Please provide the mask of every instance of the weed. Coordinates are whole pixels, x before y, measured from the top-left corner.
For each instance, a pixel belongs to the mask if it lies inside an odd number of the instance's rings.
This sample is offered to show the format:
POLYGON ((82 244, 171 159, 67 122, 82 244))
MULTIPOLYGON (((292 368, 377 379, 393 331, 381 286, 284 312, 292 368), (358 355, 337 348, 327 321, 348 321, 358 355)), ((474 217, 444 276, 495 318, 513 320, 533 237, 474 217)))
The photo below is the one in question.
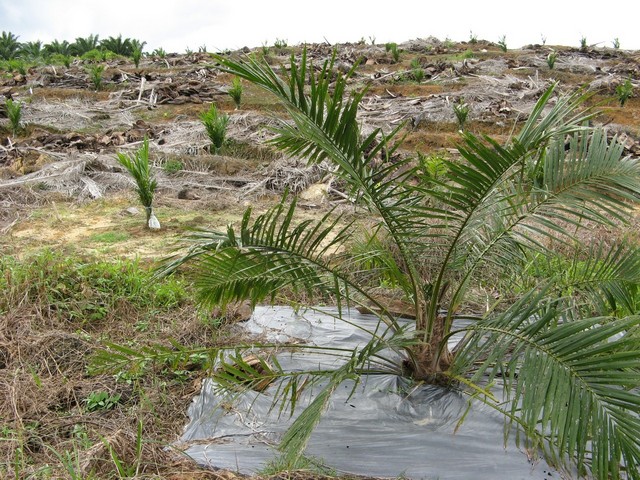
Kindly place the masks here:
POLYGON ((470 31, 469 43, 474 45, 478 43, 477 35, 472 32, 474 31, 470 31))
POLYGON ((231 88, 228 91, 228 93, 233 100, 237 111, 240 107, 242 94, 243 92, 243 87, 241 81, 239 77, 234 77, 231 88))
POLYGON ((151 229, 155 230, 160 229, 160 224, 154 214, 152 205, 155 191, 157 187, 157 181, 152 177, 149 164, 149 145, 148 138, 145 137, 142 147, 132 155, 128 155, 120 152, 117 155, 117 159, 120 164, 127 169, 133 178, 136 184, 136 191, 142 204, 145 208, 147 219, 147 226, 151 229))
POLYGON ((500 39, 499 38, 498 45, 503 52, 507 52, 507 48, 506 37, 504 34, 500 39))
POLYGON ((633 86, 629 78, 624 83, 617 86, 616 89, 616 94, 621 107, 625 107, 624 106, 626 102, 633 94, 633 86))
POLYGON ((198 48, 198 52, 201 53, 207 53, 207 48, 205 44, 204 44, 199 47, 198 48))
POLYGON ((618 37, 615 37, 612 43, 614 49, 618 50, 620 47, 620 42, 618 37))
POLYGON ((140 469, 142 458, 143 439, 142 434, 142 421, 138 421, 137 428, 135 450, 135 456, 134 461, 130 464, 125 463, 117 453, 112 444, 105 439, 102 440, 104 444, 108 449, 111 458, 118 474, 118 477, 123 479, 137 477, 140 469))
POLYGON ((335 470, 327 466, 325 460, 308 455, 303 455, 292 464, 284 459, 282 458, 277 458, 269 462, 259 473, 265 476, 269 476, 278 474, 284 471, 289 471, 294 470, 305 471, 318 474, 322 476, 336 477, 337 473, 335 470))
POLYGON ((111 394, 105 391, 100 391, 96 392, 91 392, 84 400, 85 407, 88 412, 104 411, 113 409, 119 403, 121 396, 120 394, 111 394))
POLYGON ((262 45, 262 53, 264 57, 268 56, 270 52, 270 48, 265 40, 262 45))
POLYGON ((558 54, 558 53, 554 51, 549 53, 546 60, 549 67, 549 69, 554 69, 555 64, 558 54))
POLYGON ((453 104, 453 110, 455 115, 458 122, 459 130, 463 131, 469 112, 469 106, 460 99, 459 101, 453 104))
POLYGON ((6 108, 10 126, 13 136, 16 136, 20 130, 21 126, 20 126, 22 115, 22 107, 19 102, 15 102, 11 99, 7 99, 5 103, 6 108))
POLYGON ((178 160, 168 160, 163 164, 162 168, 165 173, 170 174, 176 173, 184 169, 184 163, 178 160))
POLYGON ((92 84, 96 91, 101 90, 103 80, 102 75, 105 69, 104 65, 90 65, 86 68, 89 75, 89 78, 92 84))
POLYGON ((546 45, 547 39, 547 37, 543 34, 541 34, 541 41, 543 46, 546 45))
POLYGON ((374 36, 369 36, 370 44, 373 46, 375 46, 376 42, 376 37, 374 36))
POLYGON ((219 113, 215 105, 216 104, 211 104, 209 110, 200 114, 200 119, 205 128, 209 138, 213 147, 214 153, 218 153, 224 144, 229 118, 225 113, 219 113))
POLYGON ((0 290, 3 294, 0 298, 0 312, 7 312, 21 305, 28 305, 64 320, 87 322, 111 317, 123 309, 144 309, 167 310, 181 304, 187 296, 183 285, 177 278, 156 279, 152 272, 143 269, 138 261, 127 260, 113 261, 99 261, 94 258, 66 257, 59 253, 45 250, 21 260, 6 256, 0 258, 0 290))
POLYGON ((446 49, 450 49, 454 47, 455 46, 455 42, 454 42, 448 37, 446 37, 444 41, 444 46, 446 49))

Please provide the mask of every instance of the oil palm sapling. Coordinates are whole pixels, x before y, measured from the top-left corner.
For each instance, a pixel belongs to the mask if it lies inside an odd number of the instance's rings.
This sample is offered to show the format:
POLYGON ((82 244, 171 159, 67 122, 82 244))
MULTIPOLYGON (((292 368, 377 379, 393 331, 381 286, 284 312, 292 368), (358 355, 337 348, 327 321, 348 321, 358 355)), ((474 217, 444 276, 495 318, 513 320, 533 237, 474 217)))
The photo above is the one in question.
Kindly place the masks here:
POLYGON ((606 133, 583 126, 590 115, 579 110, 584 98, 577 94, 556 96, 555 85, 542 94, 519 133, 504 145, 465 132, 459 149, 463 161, 446 163, 447 168, 436 189, 420 183, 421 169, 408 158, 377 167, 372 157, 392 154, 399 145, 393 141, 401 127, 385 134, 380 128, 363 137, 355 115, 365 91, 347 95, 347 78, 335 73, 330 60, 317 72, 303 54, 300 65, 293 60, 283 79, 264 62, 216 57, 226 72, 242 77, 276 96, 288 112, 271 143, 290 155, 304 155, 310 162, 331 161, 333 170, 369 217, 378 221, 373 234, 384 236, 391 247, 372 241, 375 250, 366 255, 348 255, 354 227, 330 212, 317 221, 294 222, 297 202, 287 199, 254 220, 250 208, 237 228, 229 226, 226 232, 201 232, 195 236, 199 243, 166 270, 188 262, 201 302, 212 305, 248 299, 254 303, 273 300, 284 287, 299 291, 311 299, 329 296, 338 300, 340 320, 345 305, 360 305, 376 313, 380 321, 369 343, 345 355, 345 363, 333 371, 303 372, 280 372, 287 381, 275 397, 293 406, 301 390, 320 378, 322 389, 285 434, 280 447, 294 465, 335 389, 346 380, 387 369, 416 381, 453 386, 505 414, 505 422, 525 435, 531 448, 540 448, 551 463, 576 466, 581 474, 589 470, 598 479, 617 478, 624 469, 631 478, 640 480, 640 440, 638 418, 640 411, 640 317, 635 315, 634 292, 640 281, 640 250, 635 246, 603 244, 597 248, 582 244, 576 232, 588 224, 611 225, 627 219, 640 195, 640 161, 622 157, 622 147, 616 140, 609 144, 606 133), (575 270, 572 275, 550 275, 529 291, 484 314, 466 314, 467 326, 453 324, 483 270, 502 271, 503 275, 518 274, 534 254, 555 255, 553 245, 573 244, 594 268, 575 270), (381 259, 377 269, 390 278, 412 308, 415 329, 407 331, 371 285, 361 280, 370 276, 371 256, 381 259), (500 375, 507 404, 495 399, 485 387, 500 375), (382 353, 390 349, 402 356, 400 364, 382 353), (579 302, 564 292, 583 291, 584 299, 579 302), (453 333, 462 338, 454 349, 448 343, 453 333))
POLYGON ((152 176, 149 163, 149 142, 147 137, 145 137, 143 144, 134 154, 117 153, 117 161, 129 172, 136 184, 136 191, 141 203, 145 209, 147 225, 150 229, 156 230, 160 229, 160 224, 153 211, 153 204, 154 194, 157 188, 157 182, 152 176))

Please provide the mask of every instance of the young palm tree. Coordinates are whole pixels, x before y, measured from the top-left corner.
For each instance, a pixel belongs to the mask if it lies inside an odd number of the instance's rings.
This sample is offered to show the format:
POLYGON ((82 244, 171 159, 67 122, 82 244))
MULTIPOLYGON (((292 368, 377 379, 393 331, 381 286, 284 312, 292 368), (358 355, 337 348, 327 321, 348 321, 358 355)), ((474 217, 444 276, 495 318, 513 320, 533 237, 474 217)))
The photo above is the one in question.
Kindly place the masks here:
POLYGON ((129 155, 122 153, 117 153, 117 160, 129 172, 136 184, 136 191, 142 204, 145 209, 148 228, 156 230, 160 228, 160 224, 153 211, 153 200, 155 191, 157 188, 157 182, 153 177, 151 173, 149 161, 149 145, 148 138, 145 137, 143 144, 133 155, 129 155))
MULTIPOLYGON (((318 378, 325 382, 322 390, 295 421, 280 445, 292 463, 298 458, 332 393, 342 381, 388 369, 417 381, 435 383, 462 390, 496 408, 556 465, 576 465, 581 473, 589 469, 596 478, 639 478, 640 454, 640 317, 636 315, 635 289, 640 280, 640 250, 623 244, 584 245, 579 234, 587 225, 614 225, 627 218, 640 193, 640 165, 637 159, 622 157, 622 146, 615 140, 609 144, 605 133, 584 126, 589 115, 580 113, 581 95, 558 96, 550 107, 554 86, 541 97, 518 134, 503 146, 491 139, 463 133, 460 162, 448 162, 445 178, 420 182, 424 177, 410 159, 390 161, 399 128, 386 134, 379 129, 363 137, 355 115, 364 92, 348 93, 347 78, 333 73, 331 60, 317 73, 303 55, 300 65, 292 59, 290 69, 282 79, 264 62, 217 57, 223 70, 256 84, 280 99, 290 118, 282 122, 272 143, 290 155, 304 156, 311 162, 329 160, 353 199, 377 221, 366 253, 348 253, 354 227, 330 212, 317 221, 295 222, 296 202, 287 198, 267 213, 253 219, 250 208, 237 228, 230 226, 226 232, 202 232, 195 236, 196 245, 184 256, 168 266, 167 271, 188 262, 202 303, 223 305, 236 300, 271 301, 283 287, 303 292, 312 300, 328 294, 337 299, 340 313, 345 305, 362 305, 376 313, 381 321, 368 344, 346 356, 345 363, 334 371, 286 372, 264 368, 265 375, 290 378, 274 397, 294 405, 300 390, 318 378), (521 273, 536 255, 556 256, 553 245, 576 248, 576 265, 560 275, 550 274, 531 289, 481 315, 465 314, 466 327, 455 322, 475 281, 488 269, 505 277, 521 273), (415 317, 414 329, 406 329, 368 281, 372 268, 402 291, 415 317), (485 388, 497 376, 503 377, 506 403, 499 403, 485 388), (383 356, 388 349, 401 353, 403 362, 391 364, 383 356), (448 341, 455 332, 463 339, 450 350, 448 341), (386 162, 373 161, 383 155, 386 162)), ((231 367, 226 380, 250 382, 261 374, 256 369, 231 367)), ((218 377, 224 379, 224 362, 218 377)))

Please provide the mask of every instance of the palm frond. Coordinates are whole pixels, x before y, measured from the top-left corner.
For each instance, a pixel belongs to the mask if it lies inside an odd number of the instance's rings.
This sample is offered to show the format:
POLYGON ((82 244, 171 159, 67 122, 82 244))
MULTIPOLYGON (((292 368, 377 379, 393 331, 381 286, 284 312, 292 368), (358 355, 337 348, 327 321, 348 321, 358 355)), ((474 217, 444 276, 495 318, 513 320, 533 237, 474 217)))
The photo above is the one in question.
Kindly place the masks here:
POLYGON ((191 264, 198 301, 206 305, 225 305, 230 302, 249 299, 254 304, 267 299, 272 299, 285 287, 290 288, 295 292, 303 292, 311 298, 324 294, 335 297, 339 307, 345 302, 368 303, 381 309, 383 322, 397 330, 398 326, 395 317, 343 270, 338 262, 332 262, 332 256, 341 251, 345 242, 350 238, 353 228, 351 223, 342 224, 342 218, 329 211, 319 221, 307 220, 295 223, 296 199, 288 205, 286 195, 282 202, 252 221, 251 208, 246 211, 238 231, 229 225, 226 233, 201 231, 194 234, 192 238, 197 243, 187 254, 167 264, 162 273, 168 274, 186 262, 191 264))
POLYGON ((544 438, 552 448, 545 444, 533 445, 543 449, 551 462, 567 465, 574 460, 581 473, 587 464, 596 478, 620 478, 621 469, 626 469, 629 478, 639 478, 640 454, 640 347, 637 333, 640 317, 634 316, 621 319, 598 317, 562 322, 562 314, 554 305, 542 302, 546 291, 528 294, 506 312, 492 319, 484 319, 469 327, 469 341, 464 342, 456 358, 454 369, 458 372, 476 370, 472 380, 476 382, 492 381, 498 375, 503 377, 505 395, 509 402, 506 410, 500 405, 493 405, 508 414, 510 422, 526 434, 528 439, 544 438))

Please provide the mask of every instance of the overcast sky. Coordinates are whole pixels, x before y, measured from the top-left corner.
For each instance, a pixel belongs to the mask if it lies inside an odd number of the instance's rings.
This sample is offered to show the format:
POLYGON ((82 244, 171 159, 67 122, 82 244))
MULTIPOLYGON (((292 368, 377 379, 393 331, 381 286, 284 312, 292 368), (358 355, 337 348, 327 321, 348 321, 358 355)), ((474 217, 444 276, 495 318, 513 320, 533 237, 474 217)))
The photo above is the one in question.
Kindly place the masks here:
POLYGON ((285 40, 291 45, 303 42, 322 42, 325 38, 331 43, 374 39, 380 43, 432 36, 460 41, 470 40, 470 31, 479 38, 497 42, 504 34, 510 49, 533 43, 541 43, 544 36, 548 45, 579 46, 582 36, 590 44, 611 47, 613 39, 618 38, 622 49, 640 49, 640 0, 621 0, 616 2, 563 0, 502 1, 488 0, 441 0, 434 2, 423 0, 370 0, 366 1, 332 0, 309 1, 301 0, 153 0, 0 0, 0 30, 13 32, 21 42, 39 40, 46 43, 55 39, 72 41, 76 38, 96 34, 103 38, 120 35, 147 41, 146 52, 162 46, 167 52, 184 52, 187 47, 194 51, 205 44, 208 51, 260 46, 264 43, 271 45, 277 39, 285 40))

